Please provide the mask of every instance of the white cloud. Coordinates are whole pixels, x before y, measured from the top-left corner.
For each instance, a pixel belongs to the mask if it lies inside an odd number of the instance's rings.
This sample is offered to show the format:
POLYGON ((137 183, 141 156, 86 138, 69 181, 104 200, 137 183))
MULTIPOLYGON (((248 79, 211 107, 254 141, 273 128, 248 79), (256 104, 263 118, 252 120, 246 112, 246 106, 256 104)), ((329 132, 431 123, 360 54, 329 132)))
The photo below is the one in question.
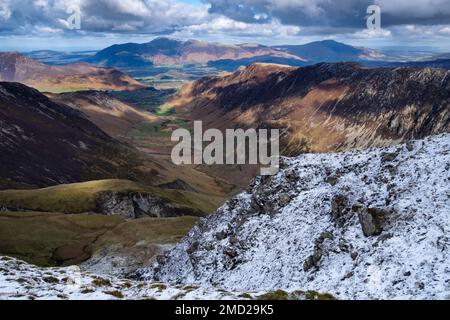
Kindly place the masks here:
POLYGON ((375 30, 364 29, 356 32, 351 35, 351 36, 355 38, 366 39, 389 38, 392 37, 392 32, 389 30, 385 29, 375 30))
POLYGON ((4 0, 0 0, 0 20, 1 20, 5 21, 9 19, 11 15, 11 12, 9 8, 8 3, 4 0))
POLYGON ((405 38, 409 41, 424 41, 428 38, 449 40, 450 34, 450 0, 342 0, 338 2, 331 0, 205 0, 200 4, 194 5, 176 0, 0 0, 0 36, 15 36, 33 34, 47 35, 64 33, 60 37, 103 36, 117 35, 127 40, 137 36, 153 37, 157 35, 166 35, 183 38, 196 37, 208 40, 217 38, 221 41, 229 41, 238 42, 242 40, 269 43, 295 42, 302 43, 313 37, 320 39, 334 37, 341 39, 358 39, 371 41, 398 40, 405 38), (369 31, 366 27, 366 11, 368 4, 380 4, 382 11, 382 31, 369 31), (81 10, 82 31, 69 31, 67 21, 68 15, 67 10, 70 5, 78 5, 81 10))
POLYGON ((279 21, 274 20, 269 23, 259 24, 253 24, 236 21, 226 17, 219 16, 209 21, 196 25, 194 25, 183 28, 179 31, 174 33, 174 36, 185 37, 208 34, 211 35, 217 35, 244 36, 271 37, 280 37, 295 36, 299 34, 301 30, 301 28, 297 26, 282 25, 279 21))
POLYGON ((446 27, 442 27, 439 31, 440 34, 446 35, 450 35, 450 26, 444 26, 446 27))
POLYGON ((374 2, 381 7, 383 13, 394 15, 399 17, 420 18, 430 18, 437 17, 450 14, 450 1, 448 0, 381 0, 377 0, 374 2))

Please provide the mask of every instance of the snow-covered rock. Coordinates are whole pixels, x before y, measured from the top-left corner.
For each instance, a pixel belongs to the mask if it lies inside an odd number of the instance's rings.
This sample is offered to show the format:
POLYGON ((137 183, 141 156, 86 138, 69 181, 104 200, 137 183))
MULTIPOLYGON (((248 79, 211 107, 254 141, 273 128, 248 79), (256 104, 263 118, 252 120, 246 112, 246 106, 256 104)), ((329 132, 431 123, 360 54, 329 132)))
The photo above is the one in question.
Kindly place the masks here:
POLYGON ((221 287, 229 290, 256 291, 283 288, 287 290, 315 290, 329 293, 339 298, 362 299, 404 298, 409 299, 450 299, 450 133, 400 146, 337 154, 308 154, 292 159, 284 159, 279 175, 269 178, 257 178, 249 189, 228 202, 214 215, 201 221, 176 247, 157 259, 154 266, 141 271, 142 278, 177 284, 194 283, 208 288, 221 287))
POLYGON ((126 299, 141 300, 145 299, 182 300, 206 299, 211 300, 263 299, 268 297, 281 296, 286 298, 302 300, 308 299, 331 298, 315 292, 283 292, 279 291, 271 293, 257 292, 251 293, 229 292, 215 288, 202 288, 194 285, 180 286, 170 286, 162 283, 148 282, 143 282, 112 277, 100 276, 83 272, 76 266, 63 268, 39 268, 9 257, 0 257, 0 300, 107 300, 126 299))

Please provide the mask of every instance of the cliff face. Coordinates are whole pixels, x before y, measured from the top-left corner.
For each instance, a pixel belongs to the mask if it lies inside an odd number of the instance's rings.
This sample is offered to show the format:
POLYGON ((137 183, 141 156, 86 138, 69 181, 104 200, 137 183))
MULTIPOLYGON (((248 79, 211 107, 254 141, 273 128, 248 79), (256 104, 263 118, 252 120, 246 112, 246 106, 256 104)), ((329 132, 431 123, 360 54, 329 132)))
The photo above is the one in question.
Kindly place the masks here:
POLYGON ((200 285, 242 290, 270 290, 274 288, 313 290, 329 293, 339 298, 364 299, 404 298, 409 299, 448 299, 450 295, 449 261, 450 257, 450 208, 448 186, 450 179, 450 135, 446 134, 399 146, 365 151, 333 154, 310 154, 285 160, 278 175, 270 178, 257 178, 247 190, 228 202, 212 216, 203 220, 173 249, 157 259, 155 265, 140 272, 143 278, 175 283, 195 283, 200 285))
POLYGON ((285 155, 297 155, 306 151, 317 152, 341 151, 371 147, 380 147, 405 142, 410 139, 420 139, 432 134, 444 133, 450 131, 450 81, 449 72, 445 70, 424 68, 420 69, 398 68, 367 69, 353 63, 323 64, 299 68, 267 64, 255 64, 230 75, 202 79, 185 88, 180 95, 170 103, 193 120, 203 120, 205 126, 223 129, 237 127, 265 127, 280 128, 284 134, 282 143, 285 155))

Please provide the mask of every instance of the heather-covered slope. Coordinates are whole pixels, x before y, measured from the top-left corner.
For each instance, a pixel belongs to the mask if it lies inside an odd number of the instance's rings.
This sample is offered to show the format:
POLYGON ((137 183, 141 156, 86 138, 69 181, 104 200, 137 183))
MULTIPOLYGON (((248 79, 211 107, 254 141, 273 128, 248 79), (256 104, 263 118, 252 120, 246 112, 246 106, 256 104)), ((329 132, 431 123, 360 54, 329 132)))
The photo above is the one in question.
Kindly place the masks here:
POLYGON ((450 196, 448 187, 450 180, 450 134, 445 134, 399 146, 356 152, 332 154, 309 154, 285 160, 278 175, 270 178, 257 178, 250 188, 225 204, 215 215, 201 221, 180 244, 159 259, 155 266, 142 271, 144 278, 173 283, 193 283, 209 287, 243 290, 270 290, 274 288, 313 290, 330 293, 338 298, 355 299, 403 298, 408 299, 450 299, 450 241, 450 196))
POLYGON ((151 113, 135 107, 118 99, 109 93, 96 91, 84 91, 78 92, 65 93, 57 95, 47 95, 54 101, 65 104, 86 114, 92 122, 98 126, 104 131, 114 138, 123 138, 137 125, 143 122, 157 122, 157 117, 151 113))
POLYGON ((331 64, 323 63, 312 66, 298 68, 269 64, 255 64, 228 75, 203 78, 187 86, 169 103, 181 114, 193 120, 203 120, 204 127, 224 129, 238 127, 242 128, 261 127, 281 128, 283 134, 282 147, 285 155, 297 155, 303 152, 318 152, 341 151, 385 146, 405 142, 411 139, 420 139, 432 134, 450 132, 450 82, 449 71, 429 68, 417 69, 406 68, 390 69, 386 68, 368 69, 354 63, 343 63, 331 64))
POLYGON ((154 184, 160 179, 155 171, 156 165, 141 155, 137 150, 113 139, 88 120, 82 113, 67 106, 53 102, 36 90, 21 84, 0 82, 0 157, 1 161, 0 172, 0 188, 6 188, 32 186, 43 187, 65 183, 114 178, 121 178, 144 181, 154 184))

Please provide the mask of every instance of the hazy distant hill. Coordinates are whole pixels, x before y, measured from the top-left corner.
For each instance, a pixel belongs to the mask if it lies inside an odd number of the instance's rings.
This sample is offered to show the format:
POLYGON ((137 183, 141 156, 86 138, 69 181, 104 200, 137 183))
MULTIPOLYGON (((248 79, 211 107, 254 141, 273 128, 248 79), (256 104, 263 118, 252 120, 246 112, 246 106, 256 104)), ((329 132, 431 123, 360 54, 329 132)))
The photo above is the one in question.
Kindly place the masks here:
POLYGON ((240 59, 253 58, 259 56, 267 56, 278 57, 297 60, 301 60, 300 58, 285 52, 265 46, 254 44, 247 44, 233 45, 214 43, 209 43, 195 40, 183 41, 165 38, 159 38, 147 43, 142 44, 132 43, 111 46, 97 53, 95 56, 85 59, 86 62, 94 63, 98 65, 120 67, 127 67, 148 66, 155 65, 160 66, 167 65, 206 64, 211 61, 230 59, 235 60, 240 59))
POLYGON ((382 52, 366 48, 356 47, 330 40, 323 41, 319 41, 301 45, 285 45, 277 47, 276 48, 306 59, 308 63, 329 62, 346 62, 353 61, 355 62, 363 60, 374 60, 387 59, 388 57, 382 52))
POLYGON ((29 58, 17 53, 8 52, 0 53, 0 81, 19 82, 35 88, 41 91, 60 92, 96 89, 97 90, 131 90, 141 88, 144 86, 118 70, 111 68, 104 68, 81 62, 62 66, 50 66, 29 58))
POLYGON ((87 58, 96 54, 97 51, 90 51, 70 52, 66 52, 50 50, 40 50, 25 53, 22 53, 26 56, 30 58, 41 62, 45 64, 52 65, 62 65, 79 62, 79 61, 87 58))
POLYGON ((363 62, 365 66, 366 65, 372 67, 387 67, 392 68, 401 67, 406 68, 404 67, 415 68, 426 68, 424 67, 433 68, 450 69, 450 59, 438 59, 436 60, 419 61, 399 62, 374 61, 363 62))

